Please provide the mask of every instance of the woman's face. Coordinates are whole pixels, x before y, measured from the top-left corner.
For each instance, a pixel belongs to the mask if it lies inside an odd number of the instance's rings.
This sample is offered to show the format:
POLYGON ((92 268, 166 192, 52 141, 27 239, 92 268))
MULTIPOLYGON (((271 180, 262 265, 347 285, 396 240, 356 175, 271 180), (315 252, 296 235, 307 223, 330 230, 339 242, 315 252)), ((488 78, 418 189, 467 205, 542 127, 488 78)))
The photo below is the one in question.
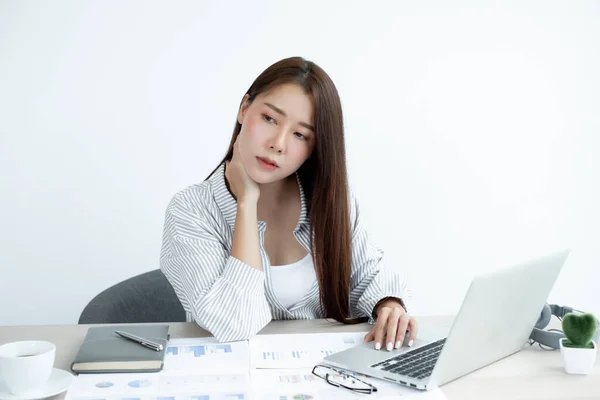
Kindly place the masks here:
POLYGON ((241 129, 238 139, 238 146, 242 161, 250 177, 258 183, 262 184, 274 182, 285 178, 297 171, 313 151, 315 144, 313 103, 312 98, 297 84, 284 84, 276 87, 269 92, 258 95, 250 105, 245 98, 238 114, 238 121, 241 125, 241 129))

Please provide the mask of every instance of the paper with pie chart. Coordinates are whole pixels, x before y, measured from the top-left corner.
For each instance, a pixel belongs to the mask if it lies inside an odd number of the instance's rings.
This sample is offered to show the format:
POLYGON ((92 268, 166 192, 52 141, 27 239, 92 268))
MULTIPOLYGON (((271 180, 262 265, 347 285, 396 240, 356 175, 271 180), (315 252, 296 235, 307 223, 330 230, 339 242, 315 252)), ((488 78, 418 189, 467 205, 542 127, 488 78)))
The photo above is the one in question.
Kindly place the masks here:
POLYGON ((85 374, 78 375, 66 395, 66 400, 234 400, 245 400, 251 398, 248 392, 249 384, 249 348, 248 341, 224 343, 219 343, 213 338, 197 338, 195 339, 171 339, 166 350, 163 371, 154 373, 85 374))
POLYGON ((249 380, 247 374, 241 374, 219 375, 172 372, 163 371, 158 373, 106 374, 81 374, 73 380, 73 384, 67 393, 66 400, 166 400, 242 400, 251 399, 249 392, 249 380))

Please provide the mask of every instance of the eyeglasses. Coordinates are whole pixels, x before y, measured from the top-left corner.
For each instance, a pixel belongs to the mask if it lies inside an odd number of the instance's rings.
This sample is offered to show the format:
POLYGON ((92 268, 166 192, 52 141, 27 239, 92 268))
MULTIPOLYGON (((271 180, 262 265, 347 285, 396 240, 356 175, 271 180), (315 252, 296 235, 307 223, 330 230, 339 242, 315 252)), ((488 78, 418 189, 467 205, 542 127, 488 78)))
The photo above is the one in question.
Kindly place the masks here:
POLYGON ((377 391, 377 388, 369 383, 363 381, 354 376, 347 373, 325 365, 316 365, 312 371, 314 375, 324 380, 328 383, 336 387, 341 387, 356 392, 366 394, 370 394, 377 391))

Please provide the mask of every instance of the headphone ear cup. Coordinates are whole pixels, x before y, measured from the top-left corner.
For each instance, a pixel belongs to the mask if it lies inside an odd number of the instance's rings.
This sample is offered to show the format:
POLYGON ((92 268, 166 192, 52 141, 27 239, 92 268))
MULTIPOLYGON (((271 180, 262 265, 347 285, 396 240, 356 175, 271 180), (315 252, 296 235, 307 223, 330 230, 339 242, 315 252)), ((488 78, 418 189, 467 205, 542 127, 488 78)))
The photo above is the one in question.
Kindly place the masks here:
POLYGON ((551 319, 552 313, 550 306, 546 303, 543 308, 537 321, 535 327, 539 329, 544 329, 549 323, 551 319))

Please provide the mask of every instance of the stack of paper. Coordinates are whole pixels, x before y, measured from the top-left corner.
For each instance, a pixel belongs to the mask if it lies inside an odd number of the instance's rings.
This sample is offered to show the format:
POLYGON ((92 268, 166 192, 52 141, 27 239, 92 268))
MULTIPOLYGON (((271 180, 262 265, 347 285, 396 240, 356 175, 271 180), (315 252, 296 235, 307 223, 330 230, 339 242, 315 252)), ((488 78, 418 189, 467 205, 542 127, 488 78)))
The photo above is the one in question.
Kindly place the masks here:
POLYGON ((82 374, 77 376, 67 394, 66 400, 108 400, 117 399, 140 400, 150 399, 163 400, 190 400, 251 399, 249 376, 250 358, 248 342, 219 343, 213 338, 202 338, 198 339, 171 339, 167 347, 163 371, 155 373, 121 374, 82 374))
MULTIPOLYGON (((333 386, 312 374, 312 369, 324 356, 361 344, 366 332, 353 333, 339 333, 264 335, 257 336, 249 341, 219 343, 213 338, 171 339, 167 348, 163 371, 156 373, 122 374, 83 374, 76 377, 66 396, 66 400, 255 400, 304 400, 365 398, 366 395, 333 386)), ((421 400, 442 400, 446 397, 438 390, 424 393, 389 382, 353 374, 377 387, 378 392, 366 396, 374 399, 395 398, 412 399, 414 395, 421 400)))

